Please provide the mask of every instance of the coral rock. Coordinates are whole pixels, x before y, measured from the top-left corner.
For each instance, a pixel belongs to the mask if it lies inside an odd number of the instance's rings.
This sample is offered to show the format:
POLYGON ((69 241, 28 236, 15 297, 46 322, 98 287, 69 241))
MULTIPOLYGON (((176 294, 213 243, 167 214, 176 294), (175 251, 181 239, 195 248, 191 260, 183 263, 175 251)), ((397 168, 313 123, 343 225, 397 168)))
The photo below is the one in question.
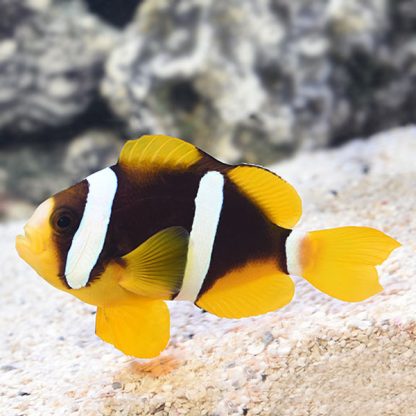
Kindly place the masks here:
POLYGON ((103 61, 114 42, 117 34, 85 11, 77 2, 71 7, 57 6, 45 7, 45 1, 1 0, 2 23, 0 27, 0 128, 20 132, 32 132, 44 127, 66 124, 85 110, 95 96, 103 61))
POLYGON ((247 1, 183 0, 171 1, 153 0, 142 3, 135 20, 126 31, 123 41, 112 53, 106 65, 106 74, 101 90, 116 113, 126 121, 132 132, 163 132, 193 140, 215 154, 230 160, 243 157, 248 162, 271 162, 300 148, 313 148, 371 133, 414 120, 414 38, 412 31, 416 18, 412 1, 380 0, 339 0, 306 2, 298 0, 247 1))
POLYGON ((0 153, 0 199, 5 202, 0 204, 0 218, 19 218, 27 217, 34 205, 38 204, 51 195, 81 180, 92 173, 116 162, 123 143, 117 136, 110 132, 99 130, 89 130, 77 136, 70 142, 55 141, 50 143, 38 143, 29 149, 12 147, 3 149, 0 153), (19 207, 28 205, 32 207, 24 210, 19 207))

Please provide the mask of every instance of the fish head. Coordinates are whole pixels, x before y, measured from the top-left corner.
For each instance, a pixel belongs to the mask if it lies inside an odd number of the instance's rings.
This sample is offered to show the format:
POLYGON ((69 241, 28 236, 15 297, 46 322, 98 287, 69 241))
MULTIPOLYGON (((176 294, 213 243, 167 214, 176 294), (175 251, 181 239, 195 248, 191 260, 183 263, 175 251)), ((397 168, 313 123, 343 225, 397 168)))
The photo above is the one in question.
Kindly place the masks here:
POLYGON ((20 257, 27 263, 42 277, 56 288, 67 291, 68 287, 65 281, 64 274, 65 260, 73 237, 80 223, 86 199, 85 187, 82 182, 51 197, 38 206, 24 227, 24 234, 16 236, 16 249, 20 257))

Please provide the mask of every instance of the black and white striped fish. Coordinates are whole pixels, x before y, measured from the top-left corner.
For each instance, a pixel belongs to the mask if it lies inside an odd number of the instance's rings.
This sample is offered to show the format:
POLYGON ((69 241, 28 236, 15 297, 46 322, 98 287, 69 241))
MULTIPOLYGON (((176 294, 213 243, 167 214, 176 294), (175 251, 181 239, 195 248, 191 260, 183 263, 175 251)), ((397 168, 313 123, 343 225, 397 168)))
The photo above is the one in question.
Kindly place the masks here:
POLYGON ((302 276, 318 289, 336 298, 347 301, 361 301, 382 290, 375 266, 382 263, 399 244, 393 239, 374 229, 363 227, 347 227, 304 233, 292 230, 301 216, 301 201, 294 188, 278 176, 261 167, 246 165, 231 166, 218 161, 187 142, 166 136, 144 136, 140 139, 126 142, 117 164, 96 173, 68 189, 57 194, 39 206, 25 227, 25 235, 17 237, 16 246, 21 257, 52 285, 98 307, 96 329, 98 335, 127 354, 142 357, 155 357, 165 348, 169 339, 169 313, 164 300, 189 301, 218 317, 239 318, 262 314, 279 309, 290 302, 294 294, 294 284, 289 274, 302 276))

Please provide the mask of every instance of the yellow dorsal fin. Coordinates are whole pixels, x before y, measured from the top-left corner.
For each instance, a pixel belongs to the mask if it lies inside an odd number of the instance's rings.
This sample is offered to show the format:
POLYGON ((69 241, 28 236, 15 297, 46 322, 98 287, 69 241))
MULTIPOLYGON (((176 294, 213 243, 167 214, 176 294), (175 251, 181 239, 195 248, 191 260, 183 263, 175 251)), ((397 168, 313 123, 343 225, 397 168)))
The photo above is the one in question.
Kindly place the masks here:
POLYGON ((277 175, 261 167, 246 165, 239 165, 229 171, 228 176, 240 189, 246 195, 261 209, 271 222, 279 226, 290 229, 293 228, 300 218, 302 213, 302 202, 297 192, 292 186, 277 175))
POLYGON ((99 307, 97 311, 96 322, 96 334, 105 341, 113 345, 124 353, 139 358, 152 358, 158 356, 168 343, 170 335, 170 318, 168 309, 164 301, 160 300, 151 300, 138 297, 133 305, 125 305, 106 307, 99 307))
POLYGON ((132 169, 151 166, 162 166, 171 169, 189 167, 201 159, 202 155, 196 147, 189 143, 180 139, 162 135, 146 135, 134 140, 127 141, 123 148, 119 159, 119 163, 128 169, 132 169))
POLYGON ((196 303, 197 306, 217 316, 225 318, 241 318, 259 315, 279 309, 289 303, 293 297, 294 293, 294 285, 292 280, 289 276, 278 270, 275 261, 267 261, 265 262, 256 262, 250 263, 240 269, 234 270, 216 281, 212 287, 200 297, 196 303))
POLYGON ((183 227, 170 227, 155 234, 134 250, 123 257, 125 264, 126 270, 122 278, 119 283, 122 287, 136 294, 150 298, 169 299, 180 290, 182 283, 186 262, 189 238, 189 234, 183 227))

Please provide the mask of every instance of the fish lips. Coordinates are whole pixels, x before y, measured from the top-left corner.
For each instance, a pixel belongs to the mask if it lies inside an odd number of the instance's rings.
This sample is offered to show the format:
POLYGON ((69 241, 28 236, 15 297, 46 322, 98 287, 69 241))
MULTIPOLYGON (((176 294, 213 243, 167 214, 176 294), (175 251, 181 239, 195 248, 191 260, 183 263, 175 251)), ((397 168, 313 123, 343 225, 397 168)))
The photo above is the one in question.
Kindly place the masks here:
POLYGON ((26 226, 24 235, 17 235, 15 242, 15 247, 18 254, 23 260, 31 265, 33 258, 39 256, 44 252, 45 248, 42 240, 38 234, 31 229, 26 226))

